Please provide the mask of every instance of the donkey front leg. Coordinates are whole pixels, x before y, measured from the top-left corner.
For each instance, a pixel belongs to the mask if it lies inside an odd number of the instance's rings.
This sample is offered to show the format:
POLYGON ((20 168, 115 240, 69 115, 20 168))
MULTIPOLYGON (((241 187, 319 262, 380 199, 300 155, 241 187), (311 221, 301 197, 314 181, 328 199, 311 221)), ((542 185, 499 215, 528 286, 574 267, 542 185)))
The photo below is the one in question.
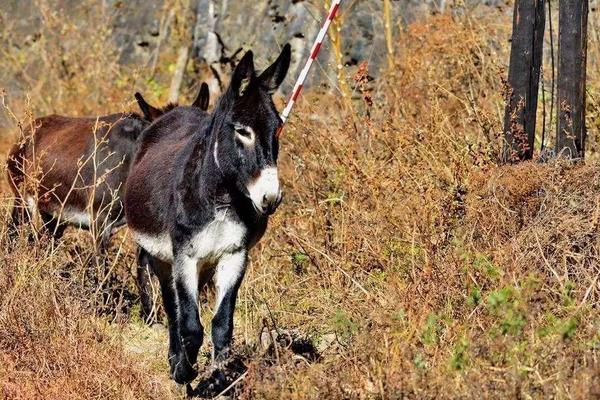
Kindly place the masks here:
POLYGON ((238 290, 245 273, 247 261, 247 253, 246 250, 226 255, 222 257, 217 266, 215 275, 216 297, 215 312, 212 322, 213 362, 219 369, 229 356, 229 349, 231 342, 233 331, 233 318, 238 290))
POLYGON ((57 218, 52 215, 48 213, 42 212, 41 217, 44 224, 43 229, 50 234, 52 238, 56 241, 60 240, 64 234, 66 228, 65 224, 60 222, 57 218))
POLYGON ((176 254, 175 261, 173 268, 174 280, 174 287, 176 295, 177 309, 177 321, 180 343, 179 350, 171 364, 172 375, 174 380, 178 383, 182 384, 190 382, 197 376, 197 372, 194 367, 197 360, 198 352, 203 340, 203 328, 200 322, 198 308, 198 283, 197 262, 198 261, 184 254, 176 254))
POLYGON ((245 272, 247 261, 247 254, 245 250, 231 254, 225 255, 220 259, 216 268, 214 279, 216 290, 216 297, 215 312, 212 322, 213 364, 214 369, 209 379, 200 383, 196 390, 196 394, 206 397, 213 397, 224 390, 231 382, 231 374, 226 370, 229 356, 233 330, 233 317, 238 290, 245 272))

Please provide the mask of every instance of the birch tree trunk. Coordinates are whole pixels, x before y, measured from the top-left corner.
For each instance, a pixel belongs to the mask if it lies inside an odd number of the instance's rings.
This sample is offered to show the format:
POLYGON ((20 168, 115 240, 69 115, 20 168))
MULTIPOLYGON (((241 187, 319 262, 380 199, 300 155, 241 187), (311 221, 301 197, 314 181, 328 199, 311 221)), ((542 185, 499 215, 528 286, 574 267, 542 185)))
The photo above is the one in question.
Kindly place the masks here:
POLYGON ((303 66, 303 61, 308 57, 307 40, 306 36, 309 30, 307 27, 307 18, 308 14, 305 3, 304 5, 302 1, 299 1, 294 3, 290 4, 287 15, 291 22, 288 29, 287 35, 292 51, 292 57, 289 71, 291 72, 291 76, 296 77, 303 66))
POLYGON ((178 57, 176 65, 169 92, 169 103, 177 104, 180 90, 188 60, 189 50, 187 46, 183 46, 179 48, 178 57))
POLYGON ((191 57, 199 60, 203 59, 203 52, 207 38, 208 28, 208 9, 210 0, 197 0, 195 22, 193 33, 193 42, 192 46, 191 57))
MULTIPOLYGON (((194 30, 194 40, 192 53, 194 58, 201 60, 207 64, 211 71, 212 75, 207 81, 212 98, 216 98, 222 91, 222 85, 221 78, 223 74, 221 60, 223 58, 224 48, 217 32, 218 22, 217 6, 215 0, 199 0, 196 9, 196 22, 194 30)), ((222 15, 226 15, 228 2, 223 1, 219 10, 222 15)))

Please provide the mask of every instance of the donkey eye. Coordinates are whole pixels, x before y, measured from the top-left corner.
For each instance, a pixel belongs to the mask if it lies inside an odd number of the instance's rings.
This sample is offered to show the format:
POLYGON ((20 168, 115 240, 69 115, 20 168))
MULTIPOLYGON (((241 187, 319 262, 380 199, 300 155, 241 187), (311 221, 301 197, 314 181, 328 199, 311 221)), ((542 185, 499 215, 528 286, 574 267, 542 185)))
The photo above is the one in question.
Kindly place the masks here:
POLYGON ((250 139, 251 137, 251 132, 249 132, 245 127, 243 128, 235 128, 235 130, 237 134, 245 137, 250 139))
POLYGON ((234 127, 238 140, 242 142, 246 146, 250 146, 254 144, 255 137, 255 133, 253 129, 249 126, 243 125, 235 122, 234 127))

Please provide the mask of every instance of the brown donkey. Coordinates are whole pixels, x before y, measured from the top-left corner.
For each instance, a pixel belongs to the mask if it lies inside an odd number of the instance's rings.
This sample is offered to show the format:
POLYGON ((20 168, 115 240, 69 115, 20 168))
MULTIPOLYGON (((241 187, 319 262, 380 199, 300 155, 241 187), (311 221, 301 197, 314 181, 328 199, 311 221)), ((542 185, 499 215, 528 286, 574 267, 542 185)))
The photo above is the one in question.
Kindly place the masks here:
MULTIPOLYGON (((39 214, 43 222, 43 230, 59 240, 67 226, 71 225, 95 231, 97 253, 104 259, 112 231, 125 223, 122 198, 126 180, 138 146, 138 139, 141 133, 152 121, 176 106, 171 104, 159 110, 147 104, 140 95, 136 94, 139 103, 142 99, 145 118, 135 113, 118 113, 105 116, 80 118, 52 115, 36 119, 31 130, 25 133, 26 140, 14 145, 9 155, 7 165, 8 180, 15 196, 9 235, 14 236, 20 224, 28 222, 34 214, 39 214), (152 110, 151 114, 145 115, 148 109, 152 110)), ((142 315, 147 317, 151 307, 148 288, 149 277, 141 268, 138 272, 138 286, 142 303, 142 315)), ((203 86, 194 104, 204 106, 208 104, 208 88, 203 86)))

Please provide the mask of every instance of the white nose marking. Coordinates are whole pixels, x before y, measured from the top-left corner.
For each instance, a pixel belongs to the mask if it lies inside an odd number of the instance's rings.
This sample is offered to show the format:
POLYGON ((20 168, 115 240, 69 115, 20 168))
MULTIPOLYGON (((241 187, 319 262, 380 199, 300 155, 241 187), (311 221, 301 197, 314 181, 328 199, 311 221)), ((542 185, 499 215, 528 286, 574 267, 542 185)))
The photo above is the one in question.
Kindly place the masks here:
POLYGON ((248 191, 253 202, 260 210, 263 210, 265 206, 269 203, 275 202, 279 196, 280 190, 277 167, 267 167, 260 172, 259 176, 248 185, 248 191))

